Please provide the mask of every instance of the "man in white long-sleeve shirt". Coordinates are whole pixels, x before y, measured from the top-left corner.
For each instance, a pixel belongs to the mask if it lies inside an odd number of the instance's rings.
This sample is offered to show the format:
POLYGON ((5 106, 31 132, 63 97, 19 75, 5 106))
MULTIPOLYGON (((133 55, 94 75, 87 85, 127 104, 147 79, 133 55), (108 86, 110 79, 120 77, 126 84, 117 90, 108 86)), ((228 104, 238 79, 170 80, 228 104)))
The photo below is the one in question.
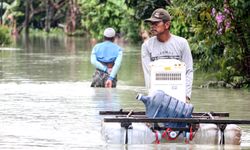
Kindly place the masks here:
POLYGON ((191 97, 193 77, 193 61, 191 51, 188 43, 186 39, 172 34, 170 32, 171 21, 171 17, 167 11, 164 9, 160 8, 155 10, 152 14, 150 18, 146 19, 145 22, 147 22, 151 23, 151 31, 154 35, 154 36, 145 41, 142 45, 141 50, 142 65, 144 73, 144 77, 146 86, 149 87, 149 83, 150 79, 149 80, 150 73, 149 66, 150 62, 151 62, 158 59, 177 59, 184 62, 186 65, 186 101, 189 102, 191 97))

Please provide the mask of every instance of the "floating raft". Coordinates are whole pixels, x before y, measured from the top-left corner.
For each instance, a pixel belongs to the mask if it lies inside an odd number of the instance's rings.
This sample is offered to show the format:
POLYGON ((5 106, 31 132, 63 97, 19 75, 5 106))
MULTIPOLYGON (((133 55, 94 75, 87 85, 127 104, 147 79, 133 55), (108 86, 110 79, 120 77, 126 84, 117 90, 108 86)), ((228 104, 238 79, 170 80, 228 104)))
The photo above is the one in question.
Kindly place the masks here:
POLYGON ((225 117, 230 117, 228 112, 192 112, 192 118, 150 118, 146 117, 145 112, 141 111, 123 111, 122 109, 118 111, 100 111, 98 114, 110 116, 103 118, 102 129, 103 136, 108 143, 121 144, 146 144, 168 142, 180 142, 200 144, 227 144, 240 145, 241 141, 241 128, 237 124, 250 124, 250 120, 234 119, 225 119, 225 117), (169 128, 163 125, 164 123, 185 123, 188 125, 184 127, 179 127, 169 128))

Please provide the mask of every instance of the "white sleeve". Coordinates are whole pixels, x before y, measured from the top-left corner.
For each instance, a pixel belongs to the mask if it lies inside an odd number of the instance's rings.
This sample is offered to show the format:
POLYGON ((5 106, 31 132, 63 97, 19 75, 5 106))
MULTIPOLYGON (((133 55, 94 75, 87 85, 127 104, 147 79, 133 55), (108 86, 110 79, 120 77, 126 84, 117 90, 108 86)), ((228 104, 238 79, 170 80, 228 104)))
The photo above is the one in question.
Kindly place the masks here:
POLYGON ((190 98, 191 98, 192 87, 193 79, 193 60, 190 48, 187 40, 185 40, 185 43, 183 45, 183 51, 182 58, 186 65, 186 96, 190 98))
POLYGON ((149 86, 150 78, 150 70, 149 65, 151 61, 150 60, 150 54, 147 47, 147 42, 144 42, 141 47, 141 58, 143 71, 144 75, 144 79, 146 88, 149 88, 150 84, 149 86))

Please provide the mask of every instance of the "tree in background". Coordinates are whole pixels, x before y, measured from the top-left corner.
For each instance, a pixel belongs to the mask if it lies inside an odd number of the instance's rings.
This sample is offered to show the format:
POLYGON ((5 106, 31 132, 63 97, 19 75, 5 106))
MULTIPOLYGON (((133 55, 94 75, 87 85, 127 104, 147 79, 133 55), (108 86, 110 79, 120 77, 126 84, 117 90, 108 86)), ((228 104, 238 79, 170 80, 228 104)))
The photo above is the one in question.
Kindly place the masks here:
POLYGON ((125 33, 127 34, 128 29, 126 28, 133 27, 133 21, 132 23, 133 15, 133 10, 130 9, 125 5, 123 0, 107 0, 103 1, 93 0, 81 0, 80 3, 81 7, 82 23, 83 26, 85 31, 89 32, 89 33, 92 37, 97 39, 99 40, 103 38, 103 32, 106 27, 113 27, 120 35, 125 33), (126 25, 131 24, 130 26, 126 25))
POLYGON ((17 10, 17 9, 21 2, 20 0, 16 0, 11 2, 10 3, 10 4, 6 2, 2 2, 4 3, 0 5, 4 6, 3 7, 2 13, 1 15, 2 25, 7 25, 9 26, 11 30, 11 34, 13 35, 17 35, 18 34, 17 27, 17 18, 23 15, 23 13, 22 12, 17 10), (4 10, 6 11, 3 11, 4 10))
MULTIPOLYGON (((147 26, 144 22, 145 19, 150 17, 153 11, 158 8, 164 8, 169 5, 170 5, 170 0, 125 0, 125 4, 130 8, 134 10, 133 16, 133 20, 132 24, 139 30, 131 32, 132 33, 132 37, 135 36, 136 33, 137 37, 140 36, 140 38, 133 38, 132 39, 137 42, 148 38, 150 35, 149 26, 147 26)), ((131 26, 131 24, 128 24, 128 26, 131 26)), ((132 29, 134 29, 133 27, 132 29)))
POLYGON ((250 1, 246 0, 217 0, 213 1, 193 0, 188 0, 184 2, 180 0, 172 0, 172 5, 168 9, 174 17, 173 22, 175 32, 182 34, 188 38, 190 42, 193 55, 195 60, 197 60, 196 67, 201 70, 210 71, 215 71, 217 72, 216 76, 218 80, 222 80, 236 88, 244 87, 249 87, 250 83, 250 52, 249 48, 250 44, 250 34, 249 30, 250 24, 250 1))
POLYGON ((101 39, 102 37, 102 33, 106 26, 110 26, 114 27, 125 39, 131 42, 136 42, 141 41, 140 35, 142 31, 145 27, 143 21, 146 18, 150 16, 154 9, 159 8, 164 8, 171 3, 167 0, 78 0, 81 6, 82 20, 82 24, 86 31, 88 31, 94 38, 101 39))
POLYGON ((69 4, 68 6, 66 18, 66 23, 65 30, 64 28, 65 33, 71 34, 75 32, 77 27, 77 17, 78 17, 80 13, 79 9, 78 2, 77 0, 69 0, 68 4, 69 4))
POLYGON ((74 35, 76 29, 80 29, 91 34, 94 38, 101 39, 102 32, 105 27, 109 26, 113 26, 118 32, 123 37, 127 40, 136 42, 141 41, 140 37, 140 33, 143 28, 144 30, 143 20, 148 17, 149 17, 153 10, 160 7, 164 7, 170 3, 166 0, 145 0, 147 1, 139 0, 140 1, 132 0, 35 0, 8 0, 4 3, 10 7, 5 10, 4 21, 8 20, 12 25, 8 22, 10 28, 14 29, 15 33, 20 33, 24 27, 27 34, 29 28, 39 29, 43 29, 49 33, 51 28, 64 28, 64 32, 68 35, 74 35), (9 16, 9 20, 5 16, 9 16))
POLYGON ((158 8, 164 8, 169 5, 171 4, 170 0, 125 0, 125 3, 129 8, 133 8, 135 12, 134 15, 137 20, 143 20, 150 17, 153 11, 158 8))
POLYGON ((69 33, 70 31, 70 34, 74 32, 75 32, 77 21, 76 21, 79 14, 78 8, 78 4, 77 0, 8 0, 8 1, 4 3, 5 9, 4 7, 3 23, 8 25, 11 27, 12 22, 14 22, 16 30, 19 34, 21 32, 23 28, 27 28, 31 27, 37 29, 45 29, 46 32, 49 32, 51 27, 61 27, 65 28, 65 32, 69 33))

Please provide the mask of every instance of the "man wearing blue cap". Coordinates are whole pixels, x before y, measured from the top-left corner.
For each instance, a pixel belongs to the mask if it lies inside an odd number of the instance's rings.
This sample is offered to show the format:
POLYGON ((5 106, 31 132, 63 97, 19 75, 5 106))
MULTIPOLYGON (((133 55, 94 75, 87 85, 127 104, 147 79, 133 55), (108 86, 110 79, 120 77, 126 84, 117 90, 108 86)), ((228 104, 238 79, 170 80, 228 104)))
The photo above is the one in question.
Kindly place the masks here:
POLYGON ((114 29, 112 28, 106 28, 104 31, 104 41, 95 45, 92 50, 91 57, 91 64, 95 66, 96 70, 93 76, 93 80, 91 84, 91 87, 108 87, 106 88, 116 87, 117 81, 117 74, 121 64, 123 52, 121 47, 114 43, 115 37, 116 34, 114 29))

